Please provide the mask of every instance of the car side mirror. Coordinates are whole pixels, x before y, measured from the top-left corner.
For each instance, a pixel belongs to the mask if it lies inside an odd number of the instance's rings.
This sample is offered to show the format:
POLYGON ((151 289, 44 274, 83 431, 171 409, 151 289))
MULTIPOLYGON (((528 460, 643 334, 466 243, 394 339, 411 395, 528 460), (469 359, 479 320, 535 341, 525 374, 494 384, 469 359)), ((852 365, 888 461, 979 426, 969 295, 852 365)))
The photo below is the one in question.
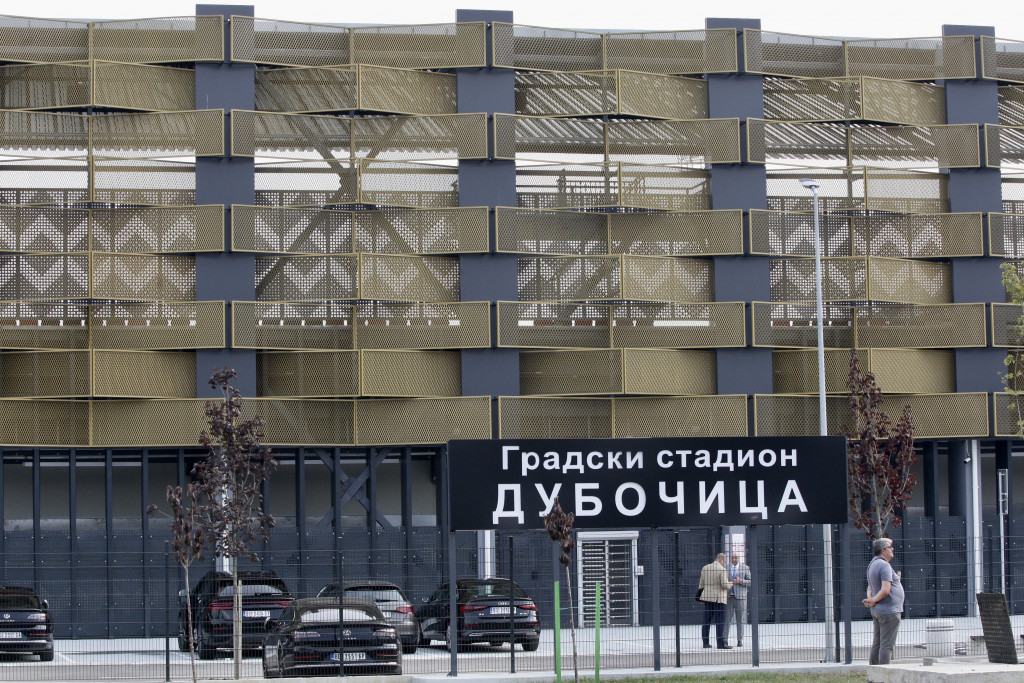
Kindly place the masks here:
POLYGON ((49 609, 48 601, 46 599, 42 599, 41 602, 43 609, 49 609))
POLYGON ((271 618, 267 618, 265 622, 265 631, 269 633, 277 629, 278 625, 278 620, 271 618))
POLYGON ((182 599, 186 598, 187 596, 187 590, 185 589, 181 589, 178 593, 178 597, 182 599))

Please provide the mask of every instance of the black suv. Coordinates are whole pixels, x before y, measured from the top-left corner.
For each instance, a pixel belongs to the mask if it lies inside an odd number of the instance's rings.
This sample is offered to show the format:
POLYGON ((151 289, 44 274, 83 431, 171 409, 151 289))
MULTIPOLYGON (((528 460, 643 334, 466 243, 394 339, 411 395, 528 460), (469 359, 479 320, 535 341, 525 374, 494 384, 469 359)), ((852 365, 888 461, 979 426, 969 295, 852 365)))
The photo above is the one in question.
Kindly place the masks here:
MULTIPOLYGON (((470 643, 488 643, 496 646, 510 641, 512 634, 510 627, 514 623, 514 642, 522 644, 524 651, 535 651, 539 648, 540 630, 537 605, 518 585, 503 578, 457 579, 456 608, 458 612, 458 648, 470 643)), ((433 640, 443 640, 448 647, 452 647, 449 611, 450 607, 448 583, 439 586, 423 605, 416 608, 415 615, 421 626, 423 644, 428 644, 433 640)))
MULTIPOLYGON (((193 622, 192 637, 197 655, 201 659, 211 659, 217 656, 219 649, 232 649, 233 621, 233 584, 231 572, 211 571, 204 575, 190 595, 193 622)), ((244 651, 255 652, 261 648, 266 635, 267 619, 277 619, 281 613, 294 599, 283 580, 274 571, 239 571, 242 608, 242 647, 244 651)), ((181 651, 189 651, 186 592, 179 592, 178 644, 181 651)))
POLYGON ((40 600, 32 588, 23 587, 1 586, 0 591, 0 653, 18 653, 37 654, 41 661, 52 661, 54 657, 53 627, 46 600, 40 600))

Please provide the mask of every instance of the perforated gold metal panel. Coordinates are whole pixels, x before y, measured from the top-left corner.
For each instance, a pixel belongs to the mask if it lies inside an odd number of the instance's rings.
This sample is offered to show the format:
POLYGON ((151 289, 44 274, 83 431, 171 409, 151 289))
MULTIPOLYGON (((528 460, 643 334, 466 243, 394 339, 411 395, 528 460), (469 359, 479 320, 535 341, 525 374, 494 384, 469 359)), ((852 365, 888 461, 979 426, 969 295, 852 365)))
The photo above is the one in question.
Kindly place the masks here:
POLYGON ((85 401, 0 399, 0 445, 37 446, 59 446, 86 445, 90 444, 90 403, 85 401))
POLYGON ((149 159, 140 161, 115 159, 97 159, 92 163, 88 180, 92 187, 89 200, 104 203, 142 205, 186 205, 195 203, 195 165, 190 158, 169 160, 149 159))
POLYGON ((352 397, 359 395, 358 351, 305 351, 301 352, 256 352, 257 395, 265 397, 352 397))
POLYGON ((1024 41, 1002 39, 989 36, 981 36, 982 78, 1020 83, 1024 81, 1024 41))
POLYGON ((82 303, 66 304, 36 303, 21 301, 0 301, 0 347, 7 349, 86 349, 90 346, 88 305, 82 303))
POLYGON ((623 391, 628 394, 695 395, 714 395, 717 391, 717 374, 716 353, 712 350, 623 349, 624 384, 623 391))
MULTIPOLYGON (((843 302, 868 300, 882 302, 935 304, 952 302, 952 288, 949 264, 907 259, 841 257, 822 259, 822 296, 825 301, 843 302)), ((815 262, 811 258, 774 259, 770 261, 771 293, 774 301, 814 300, 816 293, 815 262)))
POLYGON ((397 26, 367 26, 351 27, 311 24, 233 16, 231 25, 232 37, 232 60, 286 66, 325 66, 355 63, 405 68, 433 69, 486 66, 485 51, 485 22, 397 26))
POLYGON ((76 21, 10 16, 0 16, 0 60, 11 62, 65 62, 89 59, 89 23, 76 21))
POLYGON ((999 123, 1003 125, 1016 126, 1024 126, 1024 87, 1017 85, 1008 85, 998 87, 998 101, 999 123))
POLYGON ((694 301, 708 301, 713 299, 710 261, 698 259, 634 256, 623 256, 617 257, 575 257, 571 256, 525 257, 519 259, 519 280, 518 291, 520 300, 585 300, 620 299, 679 302, 694 301))
POLYGON ((195 257, 184 255, 131 255, 94 252, 90 256, 90 296, 105 299, 134 300, 157 300, 190 301, 195 299, 195 257))
POLYGON ((603 54, 604 48, 604 34, 594 32, 530 26, 498 22, 492 22, 493 66, 530 70, 553 71, 589 71, 605 69, 603 54))
POLYGON ((221 62, 225 58, 223 17, 219 15, 210 16, 178 17, 93 22, 90 36, 92 57, 100 60, 136 63, 159 63, 208 61, 221 62))
MULTIPOLYGON (((224 301, 154 301, 152 302, 95 304, 89 307, 89 334, 92 347, 98 349, 134 349, 139 350, 221 348, 226 347, 224 301)), ((72 317, 68 322, 76 324, 80 321, 72 317)))
POLYGON ((620 114, 668 119, 709 119, 706 82, 699 79, 622 70, 585 72, 517 72, 515 77, 516 113, 521 115, 544 116, 614 115, 620 114))
POLYGON ((415 397, 441 397, 460 396, 462 392, 461 357, 459 351, 400 351, 366 350, 360 352, 360 362, 361 394, 366 396, 415 397))
POLYGON ((1021 332, 1021 325, 1024 315, 1024 310, 1018 305, 1007 303, 991 303, 992 337, 992 346, 999 347, 1016 347, 1024 343, 1021 332))
MULTIPOLYGON (((818 216, 822 236, 823 257, 858 255, 913 258, 982 256, 983 252, 982 213, 957 213, 953 214, 885 214, 854 216, 827 214, 818 216)), ((804 213, 767 211, 752 209, 750 215, 751 252, 771 255, 814 256, 814 215, 804 213)))
POLYGON ((863 118, 870 121, 890 122, 918 126, 940 125, 946 121, 945 91, 944 87, 933 84, 863 77, 861 81, 863 100, 863 118))
POLYGON ((499 414, 499 438, 506 439, 545 438, 614 438, 612 401, 606 398, 551 398, 502 396, 498 398, 499 414))
POLYGON ((965 35, 930 38, 910 38, 871 40, 846 40, 847 73, 854 76, 860 75, 902 80, 926 80, 961 78, 977 78, 977 68, 975 58, 974 37, 965 35))
POLYGON ((993 431, 993 436, 1021 436, 1020 422, 1022 418, 1018 412, 1016 402, 1011 394, 996 392, 992 395, 993 401, 994 426, 993 431))
MULTIPOLYGON (((476 253, 488 251, 488 209, 484 207, 465 207, 445 209, 389 209, 378 211, 347 211, 313 208, 260 207, 233 205, 232 210, 232 250, 277 253, 319 253, 328 254, 362 252, 431 254, 476 253)), ((3 219, 3 207, 0 207, 0 226, 3 219)))
POLYGON ((361 298, 396 301, 459 301, 459 262, 457 258, 440 256, 424 256, 380 254, 359 254, 360 278, 359 286, 361 298))
POLYGON ((819 192, 820 212, 826 214, 847 211, 880 211, 898 213, 949 213, 948 173, 859 167, 841 168, 803 168, 784 170, 767 169, 768 210, 813 213, 813 199, 810 193, 798 183, 800 178, 812 177, 822 185, 819 192))
MULTIPOLYGON (((205 400, 197 399, 166 400, 108 400, 92 401, 88 403, 91 409, 91 440, 86 444, 106 447, 129 446, 135 447, 156 446, 194 446, 198 444, 201 432, 208 427, 204 413, 205 400)), ((248 399, 242 408, 247 411, 253 401, 248 399)))
POLYGON ((530 209, 553 208, 588 209, 617 207, 675 211, 693 211, 710 210, 710 172, 704 169, 681 168, 672 166, 652 166, 613 163, 609 164, 559 164, 530 166, 518 165, 516 170, 517 206, 530 209))
MULTIPOLYGON (((456 168, 450 165, 407 162, 368 160, 364 159, 359 162, 359 191, 357 203, 416 208, 458 207, 458 173, 456 168)), ((340 200, 319 203, 342 203, 340 200)))
POLYGON ((747 436, 747 397, 743 395, 713 395, 707 396, 656 397, 644 398, 626 397, 613 399, 615 422, 615 434, 616 438, 743 436, 747 436))
POLYGON ((635 303, 618 305, 578 304, 551 302, 506 302, 498 302, 498 345, 504 347, 542 348, 712 348, 745 345, 745 329, 744 306, 742 302, 717 302, 694 304, 647 304, 635 303))
MULTIPOLYGON (((146 253, 155 254, 172 253, 219 252, 224 250, 224 205, 199 205, 195 206, 168 206, 109 209, 93 209, 88 212, 92 250, 122 253, 146 253)), ((5 207, 0 207, 1 217, 5 207)))
POLYGON ((714 299, 713 262, 709 259, 683 258, 623 255, 621 270, 622 296, 618 298, 643 301, 692 302, 710 301, 714 299))
POLYGON ((770 75, 804 77, 846 77, 844 41, 838 39, 771 32, 744 28, 743 35, 745 63, 745 71, 770 75))
POLYGON ((623 352, 619 350, 573 350, 569 351, 524 351, 519 354, 520 395, 602 395, 623 393, 625 384, 623 352))
POLYGON ((306 301, 352 299, 359 298, 359 268, 357 255, 336 255, 332 256, 319 256, 259 257, 255 258, 256 296, 258 301, 306 301))
POLYGON ((98 106, 158 111, 177 111, 190 110, 195 107, 195 71, 190 69, 96 61, 93 65, 94 93, 92 102, 98 106), (146 87, 138 87, 145 82, 146 87))
POLYGON ((90 396, 92 392, 90 354, 86 351, 65 350, 40 352, 0 352, 0 394, 5 398, 65 398, 90 396))
POLYGON ((453 439, 491 439, 491 397, 468 396, 445 398, 397 399, 364 400, 356 402, 358 445, 376 445, 402 443, 409 444, 441 444, 453 439))
MULTIPOLYGON (((855 306, 831 304, 824 307, 824 341, 827 348, 953 348, 982 347, 986 345, 985 303, 976 304, 855 306)), ((817 344, 816 309, 814 303, 771 303, 753 302, 754 346, 815 348, 817 344)))
POLYGON ((161 398, 195 398, 196 388, 196 360, 194 352, 114 351, 97 350, 93 352, 93 395, 100 397, 161 398))
POLYGON ((404 114, 435 115, 455 114, 457 110, 456 79, 454 74, 358 65, 359 85, 359 110, 380 111, 404 114))
POLYGON ((343 302, 311 303, 269 302, 245 302, 233 301, 232 306, 232 345, 237 348, 297 350, 312 349, 417 349, 474 348, 490 346, 489 304, 484 302, 420 303, 409 304, 376 302, 356 305, 343 302))
POLYGON ((273 445, 278 444, 339 445, 355 444, 355 402, 348 400, 286 399, 282 400, 268 399, 249 400, 242 406, 250 412, 246 417, 256 414, 262 415, 267 422, 266 443, 273 445))
POLYGON ((766 119, 782 121, 834 121, 863 120, 919 126, 936 125, 946 123, 944 87, 930 84, 860 77, 855 78, 813 79, 808 78, 794 79, 769 78, 765 80, 764 103, 766 119))
MULTIPOLYGON (((862 371, 873 372, 880 390, 886 393, 952 393, 956 390, 954 353, 947 350, 893 349, 870 349, 859 354, 862 371)), ((797 393, 816 394, 818 389, 817 353, 813 350, 773 351, 773 391, 779 394, 793 394, 797 393)), ((849 370, 850 351, 846 350, 828 350, 825 355, 826 379, 826 391, 830 393, 846 393, 849 370)))
POLYGON ((224 113, 221 109, 172 112, 123 114, 87 117, 90 129, 90 151, 96 156, 116 157, 129 156, 135 158, 153 157, 164 158, 179 156, 185 157, 200 156, 221 156, 225 154, 223 121, 224 113))
POLYGON ((237 156, 252 156, 306 159, 313 153, 325 159, 351 160, 358 157, 385 160, 462 158, 481 158, 487 156, 486 114, 458 114, 431 116, 402 116, 359 118, 254 112, 234 110, 232 114, 232 153, 237 156))
MULTIPOLYGON (((90 86, 91 80, 90 68, 87 63, 63 64, 25 64, 0 67, 0 108, 27 110, 86 106, 92 103, 90 86)), ((6 49, 0 37, 0 51, 6 49)), ((5 32, 0 25, 0 36, 5 32)))
POLYGON ((985 136, 986 166, 996 168, 1024 163, 1024 127, 1018 127, 984 124, 985 136))

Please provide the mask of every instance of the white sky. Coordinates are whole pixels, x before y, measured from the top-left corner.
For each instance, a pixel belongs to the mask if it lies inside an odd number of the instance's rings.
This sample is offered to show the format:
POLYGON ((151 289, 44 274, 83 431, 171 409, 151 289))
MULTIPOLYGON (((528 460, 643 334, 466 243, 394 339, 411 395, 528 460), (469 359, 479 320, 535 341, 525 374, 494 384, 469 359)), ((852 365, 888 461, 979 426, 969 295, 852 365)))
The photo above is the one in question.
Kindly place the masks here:
MULTIPOLYGON (((378 2, 264 0, 250 3, 226 3, 222 4, 253 4, 256 17, 314 23, 359 24, 421 24, 454 22, 457 8, 512 10, 514 23, 545 27, 605 30, 680 30, 704 28, 705 16, 760 18, 763 30, 819 36, 887 38, 940 36, 943 24, 994 26, 998 38, 1024 40, 1024 4, 1018 0, 862 0, 814 3, 791 0, 727 0, 705 3, 665 0, 593 0, 589 2, 566 0, 385 0, 378 2)), ((195 15, 195 2, 160 0, 145 3, 123 0, 36 0, 31 2, 6 4, 0 13, 33 17, 89 19, 113 19, 195 15)))

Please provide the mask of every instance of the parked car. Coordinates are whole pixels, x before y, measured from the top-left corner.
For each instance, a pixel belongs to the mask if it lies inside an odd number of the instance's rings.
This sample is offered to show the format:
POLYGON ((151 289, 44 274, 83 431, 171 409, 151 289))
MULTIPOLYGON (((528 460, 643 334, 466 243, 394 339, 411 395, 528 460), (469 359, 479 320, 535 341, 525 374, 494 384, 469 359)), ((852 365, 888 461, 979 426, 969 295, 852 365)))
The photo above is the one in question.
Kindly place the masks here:
POLYGON ((263 654, 263 670, 265 679, 300 674, 345 675, 355 673, 378 674, 402 674, 402 649, 397 630, 389 624, 384 615, 371 600, 351 598, 345 595, 340 614, 338 597, 299 599, 283 610, 279 618, 269 620, 263 654))
MULTIPOLYGON (((372 600, 382 612, 387 620, 398 631, 404 654, 414 654, 420 642, 420 628, 414 614, 414 608, 402 589, 393 583, 382 581, 369 580, 356 582, 344 582, 344 598, 359 598, 372 600)), ((316 597, 338 597, 338 583, 332 582, 320 590, 316 597)))
MULTIPOLYGON (((219 648, 232 649, 234 588, 231 572, 211 571, 205 574, 188 597, 192 607, 192 639, 199 659, 211 659, 217 656, 219 648)), ((275 619, 294 599, 283 580, 274 571, 238 571, 241 586, 242 620, 242 646, 244 651, 255 651, 262 647, 266 634, 267 619, 275 619)), ((178 644, 181 651, 189 651, 186 592, 182 590, 179 594, 181 601, 178 620, 178 644)))
MULTIPOLYGON (((510 625, 514 622, 514 643, 521 643, 525 651, 535 651, 539 648, 540 629, 537 605, 518 585, 504 578, 468 579, 457 579, 457 594, 456 598, 458 639, 456 648, 471 643, 488 643, 495 646, 511 641, 510 625), (512 598, 510 602, 510 586, 512 598)), ((450 609, 448 583, 440 585, 424 603, 416 608, 415 615, 420 624, 423 644, 428 644, 434 640, 441 640, 451 648, 450 609)))
POLYGON ((8 586, 1 586, 0 591, 0 653, 18 653, 37 654, 42 662, 54 660, 53 627, 47 601, 40 599, 32 588, 8 586))

